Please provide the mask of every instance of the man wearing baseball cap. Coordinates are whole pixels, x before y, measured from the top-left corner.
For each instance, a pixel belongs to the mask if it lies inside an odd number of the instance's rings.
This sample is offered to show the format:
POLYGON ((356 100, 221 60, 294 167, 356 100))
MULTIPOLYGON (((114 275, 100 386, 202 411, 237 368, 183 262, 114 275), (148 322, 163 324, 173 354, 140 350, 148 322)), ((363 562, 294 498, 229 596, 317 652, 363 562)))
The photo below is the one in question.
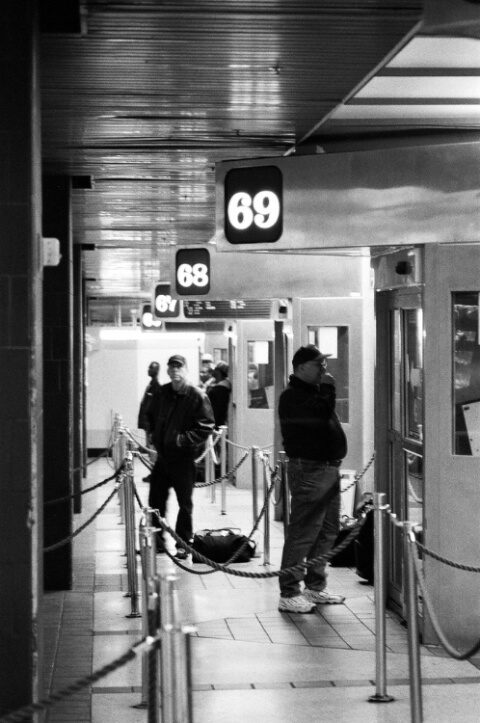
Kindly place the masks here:
MULTIPOLYGON (((214 416, 210 402, 206 394, 187 380, 188 374, 187 360, 181 355, 175 354, 168 359, 167 372, 171 382, 161 386, 153 398, 148 410, 149 422, 153 430, 152 440, 158 454, 151 476, 149 507, 159 510, 161 517, 165 518, 168 496, 171 487, 175 490, 179 508, 175 530, 177 535, 190 545, 193 535, 192 513, 193 509, 192 498, 196 474, 195 460, 203 449, 204 444, 214 430, 214 416)), ((176 558, 187 559, 187 552, 178 541, 176 558)), ((157 549, 160 553, 163 549, 163 542, 158 536, 157 549)))
MULTIPOLYGON (((314 344, 298 348, 292 360, 293 371, 288 386, 280 396, 278 409, 284 449, 288 458, 288 476, 291 495, 291 514, 283 551, 281 567, 286 569, 330 552, 338 533, 340 512, 340 465, 347 452, 346 437, 335 412, 336 393, 334 378, 326 372, 327 358, 314 344)), ((327 588, 326 562, 322 561, 311 567, 279 577, 280 591, 279 610, 283 612, 308 613, 314 612, 316 604, 341 604, 345 600, 343 596, 330 592, 327 588)))

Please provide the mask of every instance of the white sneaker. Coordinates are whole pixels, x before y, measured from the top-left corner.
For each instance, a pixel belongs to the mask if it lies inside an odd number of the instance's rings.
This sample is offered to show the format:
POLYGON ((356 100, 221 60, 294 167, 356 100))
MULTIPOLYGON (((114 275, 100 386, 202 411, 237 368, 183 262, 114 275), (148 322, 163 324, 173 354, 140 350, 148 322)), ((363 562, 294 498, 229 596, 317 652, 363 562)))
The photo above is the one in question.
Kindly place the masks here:
POLYGON ((315 604, 306 600, 303 594, 291 597, 280 597, 278 609, 281 612, 285 612, 305 614, 315 612, 315 604))
POLYGON ((345 596, 338 594, 333 593, 326 589, 319 591, 309 589, 305 589, 303 593, 304 598, 314 604, 342 604, 345 600, 345 596))

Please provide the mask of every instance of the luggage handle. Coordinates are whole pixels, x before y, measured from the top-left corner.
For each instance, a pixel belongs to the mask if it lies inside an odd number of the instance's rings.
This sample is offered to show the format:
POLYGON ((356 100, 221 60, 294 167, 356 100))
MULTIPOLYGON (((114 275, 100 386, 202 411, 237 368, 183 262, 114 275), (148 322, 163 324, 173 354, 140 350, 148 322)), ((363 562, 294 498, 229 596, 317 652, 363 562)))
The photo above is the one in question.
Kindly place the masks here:
POLYGON ((241 528, 220 528, 218 529, 205 529, 201 530, 196 533, 198 535, 206 535, 214 537, 219 536, 226 537, 233 534, 241 534, 241 528))

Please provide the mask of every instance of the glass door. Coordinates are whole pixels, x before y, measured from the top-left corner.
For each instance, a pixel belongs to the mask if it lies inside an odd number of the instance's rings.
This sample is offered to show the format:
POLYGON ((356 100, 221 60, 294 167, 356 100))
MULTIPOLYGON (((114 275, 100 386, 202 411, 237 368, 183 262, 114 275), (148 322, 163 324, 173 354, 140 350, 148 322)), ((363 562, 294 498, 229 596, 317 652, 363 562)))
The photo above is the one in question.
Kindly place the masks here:
MULTIPOLYGON (((422 539, 423 515, 423 421, 424 417, 423 402, 423 317, 420 293, 409 290, 388 291, 388 368, 388 398, 387 463, 388 473, 387 500, 399 520, 408 520, 418 526, 418 536, 422 539)), ((401 529, 395 527, 390 535, 389 596, 394 607, 403 613, 403 539, 401 529)))

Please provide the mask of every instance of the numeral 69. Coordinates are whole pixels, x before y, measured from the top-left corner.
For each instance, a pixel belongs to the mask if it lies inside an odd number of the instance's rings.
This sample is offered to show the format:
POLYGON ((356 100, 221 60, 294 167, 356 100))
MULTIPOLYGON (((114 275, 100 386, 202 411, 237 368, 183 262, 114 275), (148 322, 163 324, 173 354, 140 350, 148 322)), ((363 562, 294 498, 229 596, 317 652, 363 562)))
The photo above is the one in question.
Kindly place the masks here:
POLYGON ((237 192, 231 198, 228 204, 227 213, 230 224, 237 230, 246 230, 253 224, 262 229, 268 229, 275 225, 280 215, 280 203, 276 194, 271 191, 260 191, 252 198, 247 192, 237 192))

